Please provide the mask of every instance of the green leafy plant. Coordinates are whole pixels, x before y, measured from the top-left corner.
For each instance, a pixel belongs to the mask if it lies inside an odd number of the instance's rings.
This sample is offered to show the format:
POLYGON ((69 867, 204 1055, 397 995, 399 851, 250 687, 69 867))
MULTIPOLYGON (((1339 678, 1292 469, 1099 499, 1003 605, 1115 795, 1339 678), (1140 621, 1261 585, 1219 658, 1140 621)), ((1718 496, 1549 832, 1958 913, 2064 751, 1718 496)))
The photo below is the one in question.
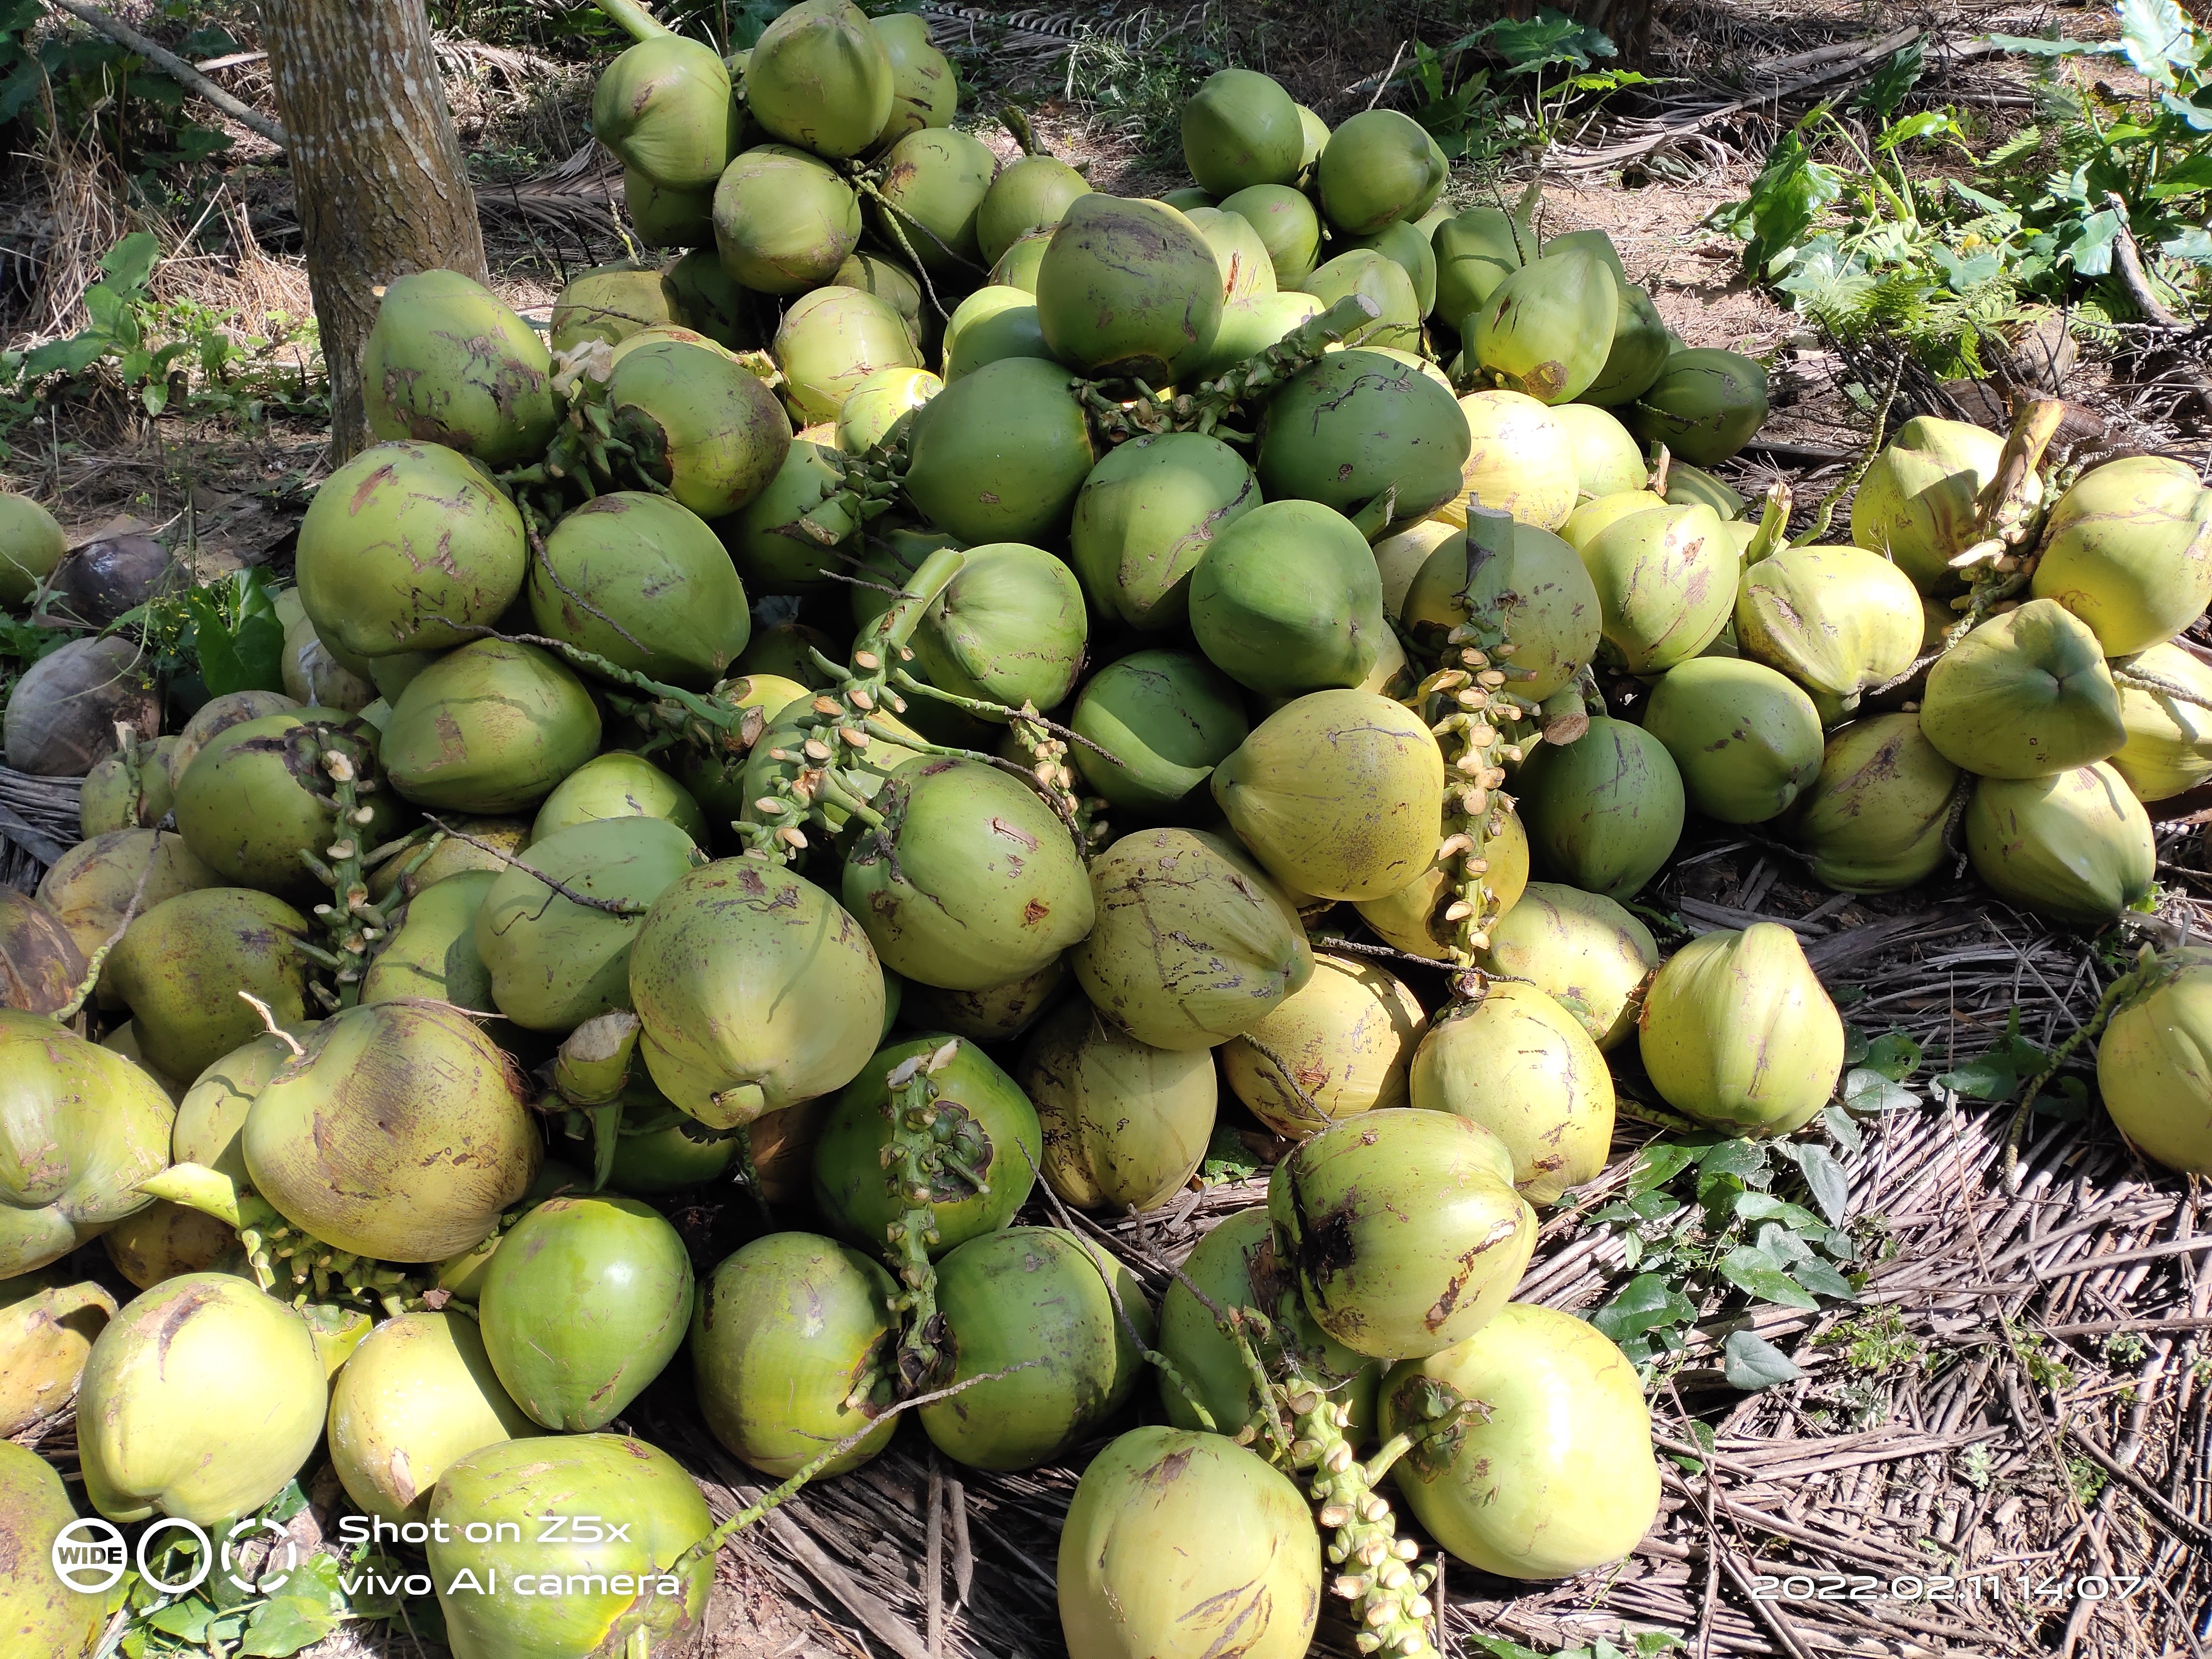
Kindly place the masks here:
POLYGON ((1547 150, 1555 142, 1569 113, 1585 113, 1590 102, 1627 87, 1649 83, 1648 77, 1630 70, 1597 67, 1597 60, 1616 57, 1618 48, 1601 32, 1546 6, 1529 19, 1501 18, 1482 25, 1441 50, 1415 41, 1410 72, 1423 100, 1411 112, 1449 157, 1491 164, 1519 149, 1547 150), (1479 51, 1496 56, 1502 66, 1494 82, 1489 66, 1462 67, 1479 51))
POLYGON ((121 617, 107 631, 137 637, 152 660, 156 678, 167 681, 197 676, 212 696, 243 690, 282 690, 283 628, 274 609, 276 586, 267 570, 256 567, 239 570, 211 584, 153 599, 121 617))
POLYGON ((1601 1638, 1587 1645, 1547 1655, 1503 1637, 1468 1632, 1466 1638, 1474 1650, 1492 1656, 1492 1659, 1654 1659, 1687 1645, 1684 1638, 1672 1632, 1656 1630, 1636 1632, 1625 1649, 1601 1638))
POLYGON ((2111 42, 1996 35, 1997 44, 2044 63, 2035 92, 2037 121, 1982 155, 1949 111, 1897 112, 1921 72, 1917 45, 1892 58, 1869 81, 1856 100, 1873 132, 1865 142, 1833 102, 1821 104, 1779 139, 1746 198, 1720 210, 1709 222, 1744 240, 1747 270, 1789 295, 1798 308, 1847 339, 1878 327, 1901 337, 1927 368, 1943 376, 1980 375, 1987 334, 2033 302, 2063 304, 2103 318, 2182 304, 2201 289, 2212 243, 2203 222, 2212 185, 2212 35, 2196 27, 2172 0, 2124 0, 2115 8, 2120 36, 2111 42), (2058 72, 2069 59, 2121 57, 2152 82, 2154 101, 2130 105, 2100 84, 2085 92, 2058 72), (1930 147, 1965 164, 1965 174, 1912 182, 1905 158, 1930 147))
POLYGON ((271 407, 310 418, 327 416, 327 392, 313 319, 296 325, 281 317, 274 336, 233 332, 228 319, 191 301, 158 301, 149 289, 160 259, 160 243, 150 232, 125 235, 101 259, 101 276, 87 286, 82 297, 90 325, 75 335, 0 356, 0 457, 9 427, 36 410, 39 394, 52 395, 52 385, 106 366, 149 416, 170 411, 234 416, 258 422, 271 407))
MULTIPOLYGON (((1631 1278, 1589 1317, 1647 1372, 1686 1352, 1691 1328, 1707 1316, 1775 1305, 1812 1310, 1828 1302, 1855 1303, 1859 1287, 1850 1276, 1863 1253, 1847 1227, 1849 1182, 1829 1141, 1851 1153, 1863 1146, 1856 1116, 1918 1103, 1902 1085, 1921 1062, 1920 1048, 1902 1031, 1873 1036, 1847 1026, 1846 1073, 1838 1101, 1825 1108, 1820 1121, 1829 1139, 1749 1139, 1707 1131, 1663 1137, 1645 1146, 1631 1176, 1626 1196, 1592 1212, 1589 1220, 1615 1228, 1631 1278)), ((1745 1327, 1727 1333, 1720 1356, 1723 1374, 1735 1387, 1754 1390, 1797 1377, 1801 1371, 1789 1358, 1745 1327)))
MULTIPOLYGON (((197 167, 221 156, 234 143, 228 134, 191 121, 184 115, 185 88, 125 46, 101 35, 70 28, 50 29, 33 40, 33 29, 51 15, 40 0, 0 0, 0 124, 23 122, 76 138, 89 137, 114 157, 148 194, 159 194, 155 177, 164 170, 197 167)), ((239 50, 236 40, 217 25, 195 27, 176 47, 186 59, 214 58, 239 50)), ((187 21, 201 9, 184 0, 162 0, 155 9, 156 20, 187 21)))

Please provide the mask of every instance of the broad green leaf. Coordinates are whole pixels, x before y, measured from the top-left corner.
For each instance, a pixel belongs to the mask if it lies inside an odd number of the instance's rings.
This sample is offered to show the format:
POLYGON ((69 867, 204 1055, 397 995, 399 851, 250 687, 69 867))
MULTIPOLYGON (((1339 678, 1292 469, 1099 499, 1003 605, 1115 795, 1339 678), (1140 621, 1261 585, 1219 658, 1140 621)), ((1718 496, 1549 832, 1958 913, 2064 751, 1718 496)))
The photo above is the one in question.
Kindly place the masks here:
POLYGON ((1905 143, 1922 142, 1936 137, 1948 137, 1963 141, 1963 136, 1952 117, 1946 112, 1922 112, 1893 123, 1881 132, 1875 143, 1879 151, 1887 153, 1905 143))
POLYGON ((1816 1202, 1831 1224, 1841 1227, 1846 1218, 1849 1202, 1849 1181, 1843 1170, 1826 1147, 1816 1143, 1797 1143, 1796 1162, 1816 1202))
POLYGON ((1696 1309, 1686 1298, 1657 1275, 1646 1273, 1628 1281, 1609 1303, 1590 1314, 1591 1324, 1617 1342, 1669 1323, 1686 1323, 1696 1318, 1696 1309))
POLYGON ((1705 1151, 1697 1159, 1703 1175, 1730 1175, 1747 1179, 1766 1171, 1767 1159, 1764 1147, 1747 1139, 1734 1138, 1719 1141, 1705 1151))
POLYGON ((1808 1253, 1803 1259, 1792 1264, 1789 1270, 1791 1277, 1806 1289, 1818 1295, 1853 1302, 1857 1300, 1857 1294, 1846 1277, 1829 1263, 1808 1253))
POLYGON ((2153 199, 2165 200, 2176 197, 2197 193, 2212 188, 2212 152, 2201 151, 2184 158, 2149 187, 2148 193, 2153 199))
POLYGON ((1802 1234, 1809 1230, 1825 1234, 1826 1230, 1820 1217, 1799 1206, 1779 1200, 1766 1193, 1747 1192, 1738 1196, 1734 1206, 1737 1218, 1752 1222, 1774 1220, 1802 1234))
POLYGON ((1801 1377, 1803 1372, 1775 1346, 1746 1329, 1731 1333, 1723 1343, 1723 1375, 1730 1385, 1750 1393, 1801 1377))
POLYGON ((120 289, 143 289, 160 258, 160 243, 151 232, 139 231, 125 237, 101 258, 101 268, 108 281, 120 289))
POLYGON ((2212 235, 2203 228, 2192 227, 2183 233, 2160 244, 2160 252, 2168 257, 2195 264, 2212 263, 2212 235))
POLYGON ((2169 89, 2177 86, 2176 66, 2194 66, 2197 57, 2191 21, 2176 0, 2119 0, 2117 12, 2121 28, 2121 44, 2130 64, 2153 83, 2169 89))
POLYGON ((1729 1283, 1755 1297, 1785 1306, 1809 1310, 1817 1309, 1817 1301, 1784 1273, 1780 1263, 1767 1253, 1753 1246, 1741 1246, 1732 1251, 1717 1264, 1717 1270, 1729 1283))
POLYGON ((1863 1144, 1863 1132, 1844 1108, 1832 1103, 1821 1109, 1821 1121, 1833 1139, 1847 1151, 1855 1153, 1862 1150, 1863 1144))
POLYGON ((2083 219, 2065 252, 2077 272, 2083 276, 2102 276, 2111 272, 2114 245, 2123 224, 2119 214, 2112 209, 2102 209, 2083 219))
POLYGON ((217 1612, 210 1602, 195 1595, 153 1611, 143 1620, 151 1628, 197 1644, 203 1641, 209 1624, 217 1612))
POLYGON ((239 1651, 241 1659, 287 1659, 319 1641, 337 1629, 339 1621, 323 1598, 283 1595, 268 1601, 255 1613, 239 1651))
POLYGON ((1869 1068, 1861 1067, 1847 1073, 1842 1086, 1841 1097, 1847 1110, 1866 1114, 1904 1109, 1917 1105, 1918 1097, 1899 1084, 1869 1068))
POLYGON ((1631 1194, 1642 1194, 1662 1184, 1698 1159, 1700 1149, 1662 1140, 1645 1146, 1630 1180, 1631 1194))
POLYGON ((1875 118, 1886 120, 1892 116, 1922 75, 1924 66, 1924 39, 1917 37, 1892 55, 1868 77, 1855 100, 1857 106, 1870 112, 1875 118))
POLYGON ((1864 1057, 1864 1065, 1895 1082, 1904 1082, 1919 1066, 1923 1055, 1922 1048, 1906 1032, 1893 1030, 1871 1040, 1864 1057))
POLYGON ((2027 37, 1994 33, 1986 38, 1999 50, 2026 55, 2052 58, 2081 56, 2121 56, 2125 49, 2119 42, 2086 42, 2047 37, 2027 37))

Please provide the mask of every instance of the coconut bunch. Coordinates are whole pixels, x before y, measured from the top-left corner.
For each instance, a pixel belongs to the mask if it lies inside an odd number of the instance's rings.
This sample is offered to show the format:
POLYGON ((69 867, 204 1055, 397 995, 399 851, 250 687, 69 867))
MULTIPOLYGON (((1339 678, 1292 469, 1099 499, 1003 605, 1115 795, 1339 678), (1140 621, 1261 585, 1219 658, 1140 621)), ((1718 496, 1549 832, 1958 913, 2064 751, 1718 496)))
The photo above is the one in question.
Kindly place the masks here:
MULTIPOLYGON (((1386 1477, 1434 1540, 1486 1572, 1556 1579, 1620 1559, 1654 1518, 1659 1481, 1636 1370, 1583 1322, 1512 1301, 1547 1207, 1605 1169, 1626 1052, 1675 1112, 1730 1134, 1789 1134, 1820 1112, 1842 1071, 1843 1024, 1787 929, 1709 933, 1666 957, 1630 904, 1670 858, 1689 814, 1779 827, 1856 891, 1937 849, 1965 769, 1984 790, 2096 770, 2070 724, 1996 718, 1941 688, 1956 672, 2073 708, 2105 664, 2065 631, 2122 624, 2078 596, 2103 540, 2045 543, 2027 602, 1975 615, 1911 711, 1883 708, 1932 625, 1899 530, 1798 549, 1711 474, 1765 416, 1756 364, 1676 348, 1602 236, 1537 239, 1504 210, 1440 214, 1443 158, 1407 117, 1369 111, 1330 132, 1264 75, 1224 70, 1188 106, 1189 192, 1120 199, 1035 153, 1003 167, 952 120, 951 79, 916 21, 804 0, 734 65, 617 3, 639 40, 605 71, 594 130, 624 162, 632 216, 672 264, 588 272, 560 295, 546 336, 450 271, 392 283, 368 347, 372 447, 317 492, 280 610, 288 690, 209 698, 130 681, 131 738, 79 726, 88 838, 0 915, 6 1123, 44 1148, 0 1231, 0 1402, 29 1422, 76 1388, 88 1501, 116 1521, 250 1513, 322 1451, 364 1514, 448 1526, 427 1548, 438 1585, 546 1565, 465 1529, 545 1510, 638 1518, 628 1538, 563 1545, 562 1571, 665 1578, 652 1594, 446 1595, 456 1647, 483 1655, 660 1650, 697 1629, 720 1538, 689 1478, 619 1420, 657 1376, 688 1365, 705 1427, 771 1480, 831 1479, 879 1454, 908 1413, 942 1455, 975 1469, 1031 1469, 1127 1426, 1085 1472, 1062 1544, 1061 1613, 1078 1654, 1304 1653, 1324 1588, 1348 1601, 1376 1650, 1426 1652, 1429 1587, 1377 1486, 1386 1477), (1211 1233, 1158 1305, 1067 1216, 1168 1203, 1240 1113, 1282 1139, 1267 1201, 1211 1233), (768 1224, 726 1258, 695 1262, 663 1212, 670 1197, 743 1182, 768 1224), (121 1304, 69 1262, 91 1243, 140 1295, 121 1304), (1642 682, 1633 720, 1607 712, 1595 668, 1642 682)), ((11 605, 53 588, 60 533, 13 506, 0 526, 11 605)), ((1970 541, 2024 546, 2026 509, 1954 517, 1970 541)), ((55 1653, 81 1653, 68 1601, 44 1613, 55 1653)))

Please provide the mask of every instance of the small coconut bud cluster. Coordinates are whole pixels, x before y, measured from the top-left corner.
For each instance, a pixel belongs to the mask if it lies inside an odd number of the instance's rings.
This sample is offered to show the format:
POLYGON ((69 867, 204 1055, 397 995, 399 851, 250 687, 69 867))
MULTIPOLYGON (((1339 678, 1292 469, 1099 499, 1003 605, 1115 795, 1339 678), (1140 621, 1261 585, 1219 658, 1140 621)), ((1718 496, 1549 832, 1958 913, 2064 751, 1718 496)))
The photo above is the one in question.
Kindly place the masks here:
POLYGON ((1395 1513, 1376 1488, 1391 1465, 1413 1443, 1409 1437, 1398 1436, 1366 1464, 1358 1459, 1346 1433, 1351 1423, 1351 1408, 1313 1388, 1291 1385, 1283 1403, 1295 1423, 1292 1462, 1315 1468, 1310 1487, 1320 1525, 1332 1534, 1326 1548, 1328 1561, 1340 1570, 1331 1583, 1332 1593, 1351 1602, 1359 1652, 1421 1659, 1437 1654, 1431 1626, 1436 1610, 1427 1594, 1435 1583, 1435 1567, 1419 1565, 1419 1545, 1396 1535, 1395 1513))
POLYGON ((362 832, 374 822, 375 813, 365 799, 377 792, 380 782, 368 763, 367 744, 338 726, 312 728, 315 763, 329 781, 334 838, 319 854, 301 848, 300 860, 333 896, 312 908, 328 935, 326 948, 306 947, 310 958, 331 972, 336 988, 312 981, 309 989, 327 1010, 356 1004, 373 949, 389 930, 390 921, 383 908, 371 902, 366 872, 413 842, 412 836, 374 851, 363 848, 362 832))
POLYGON ((1531 708, 1507 688, 1513 682, 1534 678, 1533 672, 1510 665, 1514 648, 1492 618, 1455 626, 1447 636, 1443 664, 1425 678, 1416 690, 1417 705, 1436 698, 1446 711, 1431 727, 1446 750, 1446 834, 1436 857, 1447 872, 1443 919, 1452 928, 1453 963, 1463 970, 1473 969, 1475 954, 1486 948, 1500 906, 1489 879, 1488 842, 1506 833, 1505 765, 1520 759, 1525 744, 1540 738, 1521 737, 1514 729, 1530 718, 1531 708))
POLYGON ((891 1297, 892 1310, 910 1316, 899 1354, 900 1370, 908 1387, 920 1387, 941 1371, 944 1357, 938 1346, 934 1267, 927 1252, 940 1241, 933 1206, 950 1177, 957 1177, 979 1195, 988 1195, 991 1143, 974 1118, 957 1103, 941 1100, 933 1079, 951 1066, 961 1048, 957 1037, 928 1052, 911 1055, 892 1068, 886 1079, 885 1113, 892 1132, 880 1155, 889 1191, 902 1211, 886 1227, 887 1255, 902 1287, 891 1297))

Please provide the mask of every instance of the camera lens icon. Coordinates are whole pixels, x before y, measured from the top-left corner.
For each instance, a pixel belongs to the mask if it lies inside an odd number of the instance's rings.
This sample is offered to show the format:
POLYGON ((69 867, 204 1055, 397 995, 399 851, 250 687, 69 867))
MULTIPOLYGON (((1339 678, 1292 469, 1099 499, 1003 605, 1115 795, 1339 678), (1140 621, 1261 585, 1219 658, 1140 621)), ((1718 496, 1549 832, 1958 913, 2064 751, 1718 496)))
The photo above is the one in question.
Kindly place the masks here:
POLYGON ((118 1528, 103 1519, 81 1517, 58 1530, 51 1549, 51 1564, 58 1580, 70 1589, 84 1594, 102 1594, 118 1583, 129 1566, 130 1551, 118 1528))

